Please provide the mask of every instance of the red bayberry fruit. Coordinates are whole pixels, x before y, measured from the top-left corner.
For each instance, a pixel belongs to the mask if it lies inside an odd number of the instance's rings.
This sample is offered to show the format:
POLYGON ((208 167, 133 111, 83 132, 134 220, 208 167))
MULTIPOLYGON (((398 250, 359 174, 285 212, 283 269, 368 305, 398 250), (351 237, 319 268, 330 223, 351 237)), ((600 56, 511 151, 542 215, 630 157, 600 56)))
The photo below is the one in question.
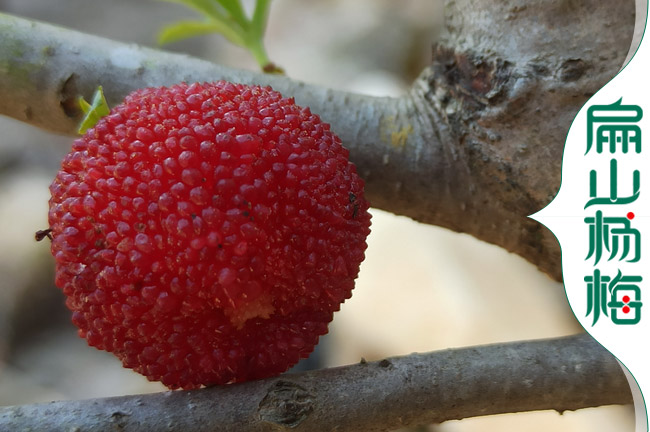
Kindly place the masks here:
POLYGON ((52 184, 49 217, 56 268, 56 282, 67 297, 66 305, 73 311, 72 320, 88 344, 113 353, 127 366, 172 388, 231 383, 275 375, 308 356, 343 301, 349 297, 363 259, 370 220, 362 182, 337 136, 315 115, 269 88, 221 82, 137 90, 73 144, 52 184))

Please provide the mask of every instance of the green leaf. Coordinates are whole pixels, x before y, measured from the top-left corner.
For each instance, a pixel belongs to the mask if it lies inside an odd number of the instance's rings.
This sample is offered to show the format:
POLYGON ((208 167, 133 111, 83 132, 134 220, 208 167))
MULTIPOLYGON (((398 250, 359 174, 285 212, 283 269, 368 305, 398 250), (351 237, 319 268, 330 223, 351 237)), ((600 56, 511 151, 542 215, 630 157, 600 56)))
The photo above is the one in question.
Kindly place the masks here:
POLYGON ((158 39, 159 44, 164 44, 188 38, 211 33, 220 33, 231 42, 248 50, 258 63, 263 71, 270 73, 283 73, 282 69, 274 65, 269 59, 264 47, 263 38, 265 32, 271 0, 256 0, 252 18, 248 18, 243 8, 240 0, 160 0, 165 2, 183 5, 193 9, 203 15, 204 21, 192 20, 181 21, 166 26, 159 32, 158 39))
POLYGON ((257 0, 256 3, 251 23, 251 31, 255 37, 261 39, 263 36, 266 29, 266 24, 268 20, 268 16, 270 3, 270 0, 257 0))
POLYGON ((173 3, 183 5, 193 9, 203 15, 215 19, 224 19, 225 17, 221 11, 216 7, 217 3, 213 0, 158 0, 160 1, 164 1, 169 3, 173 3))
POLYGON ((244 41, 240 34, 223 23, 214 20, 206 21, 191 21, 181 21, 163 27, 158 36, 158 43, 162 45, 188 38, 213 33, 220 33, 231 42, 238 45, 243 45, 244 41))
POLYGON ((244 30, 248 28, 250 23, 244 12, 239 0, 216 0, 229 14, 232 19, 244 30))
POLYGON ((78 102, 81 109, 85 115, 78 129, 78 134, 83 135, 89 129, 95 126, 101 118, 109 114, 110 110, 103 93, 103 88, 99 85, 94 94, 92 104, 89 104, 83 97, 79 97, 78 102))

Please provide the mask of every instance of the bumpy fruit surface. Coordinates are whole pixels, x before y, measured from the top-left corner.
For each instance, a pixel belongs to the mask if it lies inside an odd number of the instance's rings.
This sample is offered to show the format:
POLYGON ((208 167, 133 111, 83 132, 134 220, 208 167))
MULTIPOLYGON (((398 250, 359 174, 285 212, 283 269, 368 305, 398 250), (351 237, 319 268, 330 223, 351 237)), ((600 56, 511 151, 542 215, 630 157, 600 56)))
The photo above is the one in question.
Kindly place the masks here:
POLYGON ((280 373, 310 353, 343 301, 350 297, 366 247, 370 218, 361 180, 340 141, 317 116, 270 89, 220 82, 144 89, 132 93, 81 138, 76 140, 51 186, 49 221, 52 232, 52 252, 56 261, 56 283, 65 293, 75 326, 90 345, 113 353, 128 367, 171 388, 190 388, 262 378, 280 373))

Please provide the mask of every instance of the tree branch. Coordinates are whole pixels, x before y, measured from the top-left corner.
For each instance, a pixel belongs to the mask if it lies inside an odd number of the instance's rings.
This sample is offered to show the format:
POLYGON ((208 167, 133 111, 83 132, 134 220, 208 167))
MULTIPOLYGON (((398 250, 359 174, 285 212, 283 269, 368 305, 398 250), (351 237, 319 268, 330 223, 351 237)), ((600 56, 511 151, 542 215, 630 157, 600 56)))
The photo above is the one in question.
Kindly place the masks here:
POLYGON ((94 431, 125 430, 132 432, 159 430, 186 432, 211 431, 297 431, 335 430, 340 432, 386 431, 399 428, 493 414, 552 409, 560 412, 604 405, 632 403, 632 397, 624 375, 615 359, 587 334, 563 338, 491 345, 390 358, 380 361, 290 375, 233 385, 190 391, 180 391, 77 401, 68 401, 0 408, 0 430, 94 431))
POLYGON ((133 89, 174 83, 225 79, 237 82, 269 85, 320 115, 342 139, 366 184, 366 194, 373 206, 420 221, 467 233, 521 255, 555 278, 561 279, 560 250, 554 235, 527 216, 546 206, 559 188, 562 151, 569 125, 584 102, 619 70, 630 45, 634 27, 634 0, 611 2, 538 0, 532 3, 519 0, 457 0, 447 5, 447 34, 434 48, 433 64, 425 70, 408 95, 400 98, 373 98, 327 89, 278 77, 231 69, 190 57, 129 45, 0 14, 0 113, 55 132, 73 134, 81 115, 74 102, 79 94, 89 98, 98 84, 103 84, 109 103, 115 104, 133 89))
MULTIPOLYGON (((193 82, 225 80, 247 84, 269 85, 287 96, 294 96, 299 104, 314 107, 314 111, 334 120, 346 117, 348 113, 339 112, 342 106, 363 107, 365 112, 358 114, 356 120, 361 122, 361 127, 355 127, 357 131, 368 126, 367 118, 384 112, 386 103, 392 99, 365 97, 298 82, 283 76, 256 73, 222 66, 192 57, 119 42, 51 25, 0 13, 0 34, 4 43, 0 46, 0 113, 56 133, 75 136, 82 113, 76 103, 79 95, 90 99, 99 84, 103 85, 109 106, 117 105, 130 92, 139 88, 174 84, 182 81, 193 82)), ((338 121, 345 130, 350 121, 338 121)))

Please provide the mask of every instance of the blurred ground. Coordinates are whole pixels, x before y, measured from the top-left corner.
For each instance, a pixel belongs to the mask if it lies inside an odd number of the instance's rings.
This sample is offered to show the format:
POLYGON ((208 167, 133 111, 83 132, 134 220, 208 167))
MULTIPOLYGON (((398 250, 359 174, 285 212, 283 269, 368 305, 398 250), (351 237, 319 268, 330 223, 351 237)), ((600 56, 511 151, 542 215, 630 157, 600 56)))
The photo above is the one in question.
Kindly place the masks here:
MULTIPOLYGON (((567 304, 563 289, 520 258, 468 237, 375 210, 368 251, 354 295, 338 313, 319 353, 326 365, 338 365, 415 352, 487 343, 567 335, 581 331, 567 304)), ((47 227, 47 188, 72 140, 51 135, 8 119, 0 117, 0 405, 157 391, 164 388, 122 368, 114 356, 87 347, 72 327, 60 293, 53 285, 53 263, 46 243, 35 243, 33 232, 47 227)), ((284 67, 292 78, 333 87, 378 95, 402 94, 430 59, 430 47, 442 18, 437 1, 343 0, 275 0, 271 10, 267 47, 272 60, 284 67)), ((162 24, 193 13, 174 4, 143 0, 49 0, 0 0, 0 10, 121 40, 155 46, 155 33, 162 24)), ((569 413, 543 412, 496 416, 449 422, 429 429, 448 432, 501 431, 633 431, 633 413, 630 407, 606 407, 569 413)), ((170 49, 184 51, 235 67, 256 68, 244 52, 213 35, 175 44, 170 49)))

